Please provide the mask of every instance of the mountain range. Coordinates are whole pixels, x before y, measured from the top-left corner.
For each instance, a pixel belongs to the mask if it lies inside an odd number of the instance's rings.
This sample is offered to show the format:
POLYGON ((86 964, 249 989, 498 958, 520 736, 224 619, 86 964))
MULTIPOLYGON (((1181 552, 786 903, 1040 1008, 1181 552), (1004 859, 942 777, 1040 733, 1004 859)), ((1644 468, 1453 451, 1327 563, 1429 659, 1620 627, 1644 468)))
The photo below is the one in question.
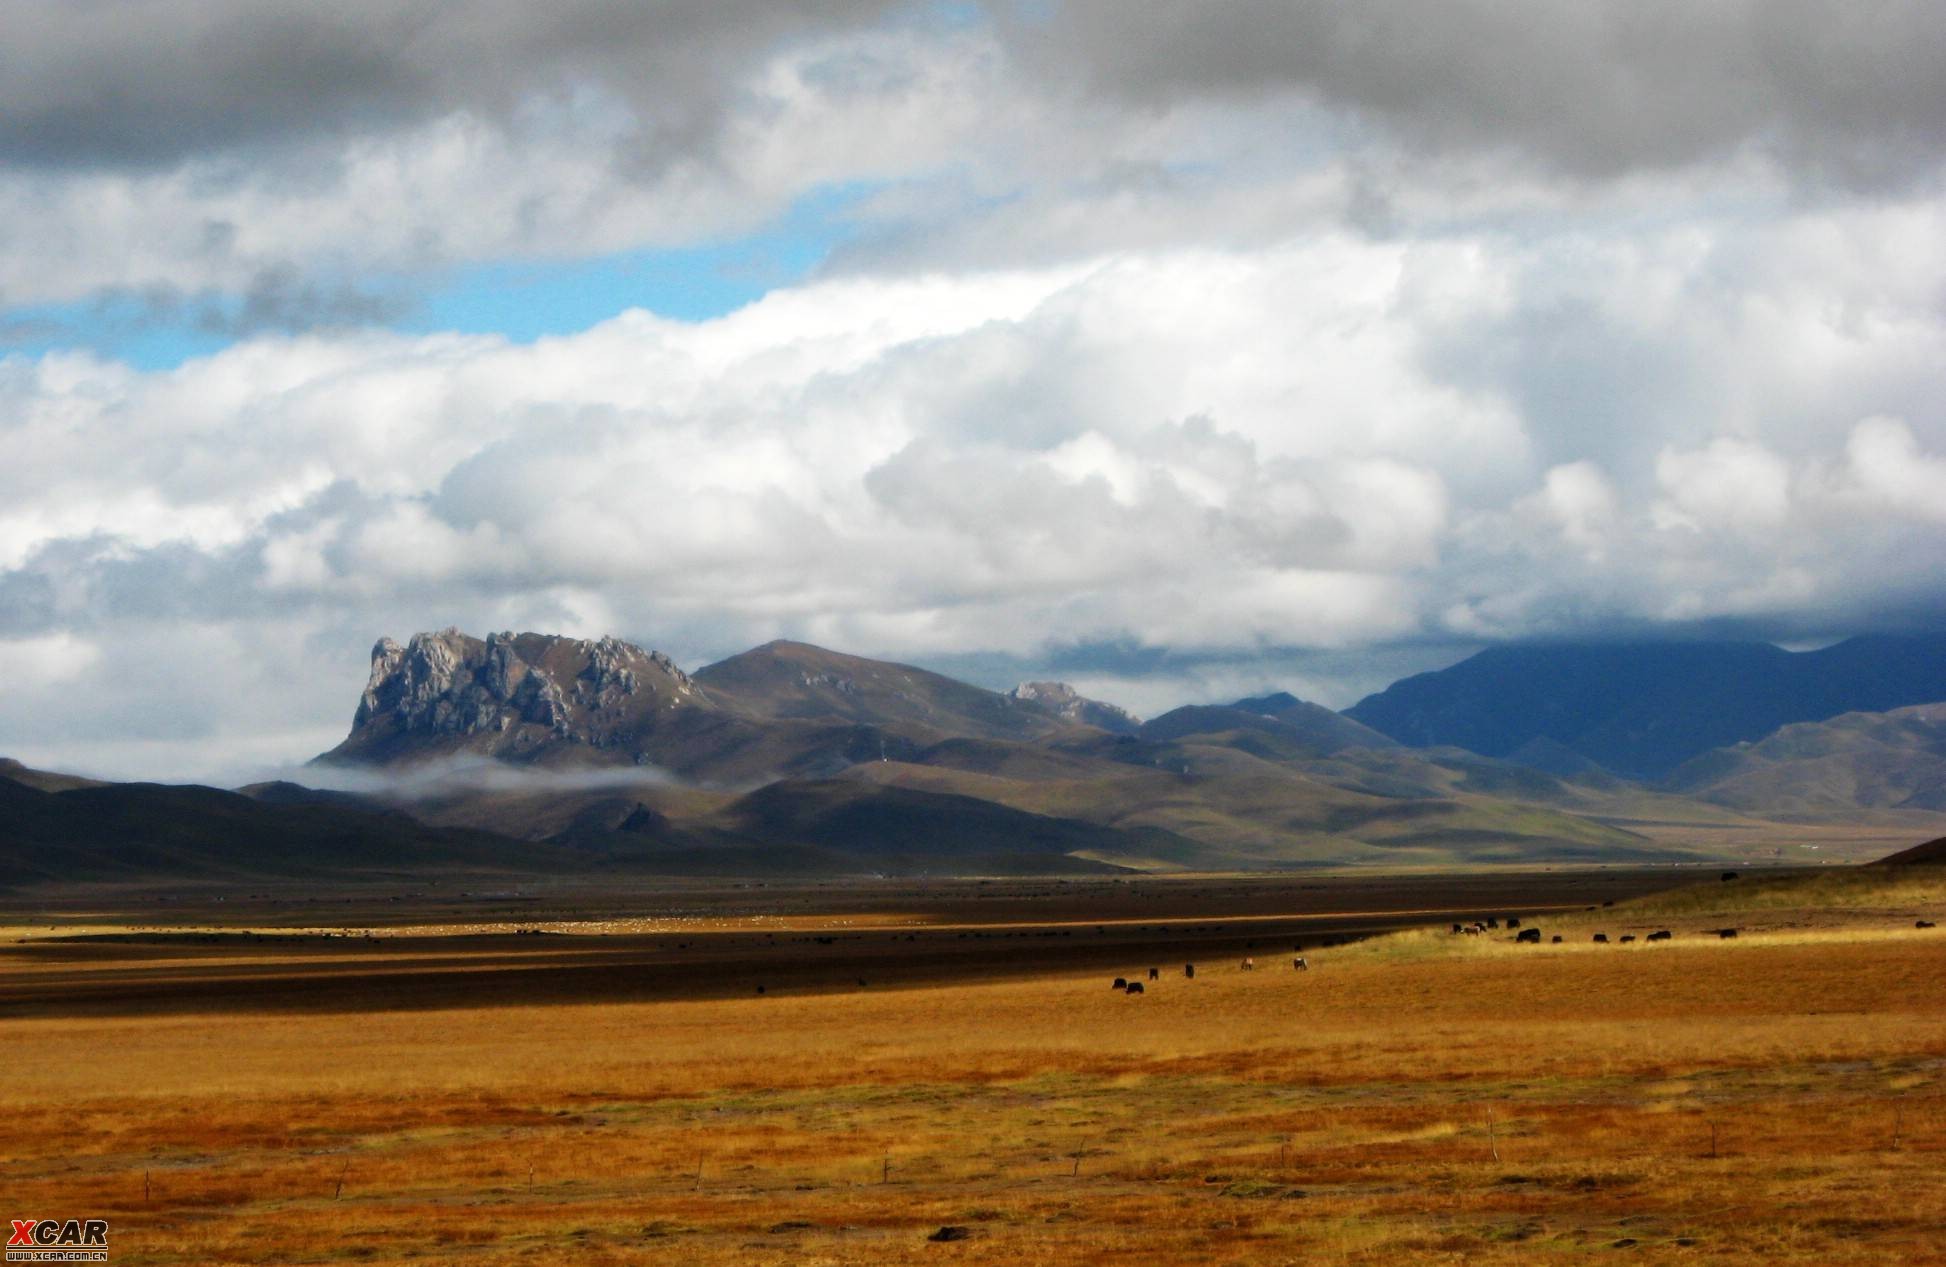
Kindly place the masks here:
POLYGON ((1928 704, 1880 713, 1850 712, 1825 721, 1784 726, 1762 739, 1704 753, 1678 767, 1665 782, 1674 790, 1733 808, 1763 812, 1773 817, 1825 816, 1868 808, 1946 811, 1946 704, 1928 704))
MULTIPOLYGON (((627 806, 610 790, 451 794, 414 807, 430 821, 553 837, 604 803, 625 818, 638 802, 667 835, 704 830, 720 841, 750 834, 738 797, 776 779, 831 783, 824 796, 882 803, 886 792, 938 796, 1084 825, 1098 834, 1083 852, 1091 859, 1135 866, 1257 867, 1350 860, 1439 863, 1459 851, 1482 856, 1666 856, 1646 840, 1571 812, 1584 794, 1544 774, 1452 752, 1419 754, 1333 711, 1283 695, 1174 710, 1147 722, 1049 682, 997 693, 910 666, 864 659, 793 642, 773 642, 685 676, 662 656, 610 640, 589 642, 527 634, 473 638, 449 629, 375 647, 371 675, 348 739, 318 759, 323 766, 394 769, 462 757, 486 757, 555 772, 640 769, 676 776, 674 782, 640 787, 627 806), (1520 789, 1527 804, 1512 804, 1505 790, 1520 789)), ((918 850, 957 848, 941 819, 911 833, 918 850)), ((786 834, 775 817, 765 819, 768 840, 786 834)))
POLYGON ((789 641, 772 642, 687 675, 663 655, 611 638, 589 641, 539 634, 492 634, 482 640, 450 629, 416 635, 404 646, 385 638, 374 647, 370 677, 346 740, 319 759, 323 764, 392 765, 463 753, 519 763, 654 766, 691 780, 726 786, 792 776, 827 777, 868 759, 907 758, 949 739, 1034 741, 1076 724, 1062 710, 1089 703, 1032 692, 1002 695, 914 667, 864 659, 789 641))
POLYGON ((1711 749, 1759 739, 1780 727, 1860 711, 1876 712, 1946 700, 1946 635, 1856 637, 1819 650, 1793 653, 1763 642, 1495 647, 1448 668, 1407 678, 1345 710, 1345 715, 1408 745, 1461 747, 1484 755, 1556 768, 1564 757, 1587 762, 1624 777, 1656 781, 1711 749))
POLYGON ((1843 823, 1865 815, 1893 830, 1946 828, 1946 708, 1907 696, 1946 698, 1946 640, 1861 639, 1809 654, 1756 645, 1500 648, 1392 686, 1342 714, 1284 693, 1175 709, 1147 721, 1053 681, 994 692, 918 668, 774 641, 689 674, 663 655, 620 640, 505 633, 476 638, 451 629, 379 642, 346 740, 318 758, 306 783, 341 783, 348 791, 277 782, 228 791, 97 782, 0 763, 0 881, 135 874, 313 874, 349 867, 737 873, 1030 874, 1118 869, 1250 869, 1349 863, 1440 866, 1504 861, 1648 861, 1721 856, 1729 835, 1761 836, 1771 823, 1843 823))

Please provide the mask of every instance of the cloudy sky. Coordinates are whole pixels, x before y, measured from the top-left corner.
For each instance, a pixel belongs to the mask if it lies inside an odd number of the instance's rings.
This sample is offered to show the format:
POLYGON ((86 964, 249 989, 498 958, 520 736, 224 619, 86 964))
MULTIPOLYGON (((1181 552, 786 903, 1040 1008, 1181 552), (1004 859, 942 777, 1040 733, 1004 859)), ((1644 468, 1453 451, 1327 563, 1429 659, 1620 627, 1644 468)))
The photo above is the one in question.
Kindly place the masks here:
POLYGON ((8 0, 0 26, 0 754, 115 775, 220 778, 313 754, 344 734, 375 638, 442 626, 625 635, 694 666, 779 635, 927 664, 993 685, 1053 674, 1142 712, 1280 686, 1333 705, 1496 640, 1740 635, 1794 644, 1946 623, 1946 15, 1937 0, 1364 0, 664 3, 503 0, 8 0))

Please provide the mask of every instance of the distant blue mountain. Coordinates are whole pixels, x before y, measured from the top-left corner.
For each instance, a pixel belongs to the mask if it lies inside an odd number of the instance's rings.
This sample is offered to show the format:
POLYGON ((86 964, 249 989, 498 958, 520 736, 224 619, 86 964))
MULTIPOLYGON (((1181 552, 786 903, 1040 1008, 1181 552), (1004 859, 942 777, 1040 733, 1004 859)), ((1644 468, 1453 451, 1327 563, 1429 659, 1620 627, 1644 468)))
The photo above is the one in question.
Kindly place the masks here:
POLYGON ((1688 759, 1714 748, 1759 738, 1787 724, 1823 720, 1852 711, 1879 711, 1946 700, 1946 634, 1913 636, 1877 635, 1854 638, 1817 651, 1794 653, 1758 642, 1520 646, 1493 647, 1447 669, 1407 678, 1345 710, 1347 716, 1403 743, 1418 747, 1451 745, 1494 757, 1524 760, 1523 752, 1549 752, 1558 765, 1564 749, 1617 774, 1658 780, 1688 759))

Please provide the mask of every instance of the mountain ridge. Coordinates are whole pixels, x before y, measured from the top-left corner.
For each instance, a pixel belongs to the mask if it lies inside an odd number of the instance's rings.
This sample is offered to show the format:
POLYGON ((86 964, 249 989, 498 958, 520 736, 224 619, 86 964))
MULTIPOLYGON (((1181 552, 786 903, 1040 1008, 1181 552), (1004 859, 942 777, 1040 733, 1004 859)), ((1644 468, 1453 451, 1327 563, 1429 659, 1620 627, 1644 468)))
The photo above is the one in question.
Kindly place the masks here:
POLYGON ((1559 644, 1491 647, 1448 668, 1403 679, 1345 709, 1345 715, 1413 747, 1452 745, 1491 757, 1513 759, 1524 745, 1544 740, 1557 758, 1563 749, 1612 773, 1652 781, 1665 777, 1684 762, 1712 749, 1758 739, 1786 724, 1823 720, 1851 711, 1882 711, 1946 698, 1946 635, 1868 635, 1815 651, 1793 652, 1759 642, 1559 644))
POLYGON ((1930 703, 1882 712, 1853 711, 1820 721, 1789 724, 1757 740, 1711 750, 1682 764, 1663 781, 1670 790, 1739 809, 1763 808, 1772 813, 1831 811, 1849 807, 1946 811, 1946 703, 1930 703))
MULTIPOLYGON (((1173 839, 1148 855, 1182 865, 1288 865, 1387 857, 1419 864, 1504 857, 1668 856, 1630 824, 1648 822, 1657 840, 1708 854, 1707 837, 1671 841, 1667 821, 1718 821, 1725 809, 1624 779, 1557 740, 1531 737, 1504 757, 1452 746, 1418 747, 1283 691, 1172 710, 1139 725, 1092 726, 1081 720, 1090 701, 1060 684, 1032 683, 999 693, 922 669, 779 639, 682 676, 665 657, 613 639, 585 642, 532 633, 473 639, 447 631, 417 636, 405 648, 381 640, 352 735, 324 759, 358 758, 385 767, 455 753, 518 761, 543 770, 648 766, 680 776, 687 791, 649 791, 647 807, 675 829, 719 832, 727 800, 781 779, 878 783, 976 800, 1098 827, 1168 832, 1173 839)), ((547 839, 615 794, 563 791, 558 794, 455 794, 411 807, 438 820, 547 839)), ((1750 646, 1710 646, 1683 653, 1704 666, 1750 658, 1750 646)), ((1595 648, 1591 655, 1634 655, 1633 649, 1595 648)))
MULTIPOLYGON (((1442 865, 1499 861, 1642 861, 1713 857, 1706 834, 1686 841, 1666 830, 1673 822, 1715 827, 1788 804, 1779 787, 1844 792, 1789 803, 1805 822, 1830 822, 1867 798, 1898 828, 1940 821, 1928 801, 1865 795, 1862 775, 1844 783, 1804 777, 1802 763, 1880 769, 1895 751, 1914 773, 1881 778, 1887 789, 1932 777, 1937 720, 1928 709, 1802 725, 1696 757, 1663 787, 1625 781, 1559 740, 1532 736, 1504 758, 1450 746, 1417 747, 1283 691, 1172 710, 1146 722, 1049 681, 994 692, 918 668, 780 640, 687 674, 666 656, 615 638, 584 640, 537 633, 470 635, 451 628, 377 643, 349 735, 318 762, 367 767, 350 793, 275 781, 228 794, 213 789, 104 784, 0 762, 0 866, 38 877, 180 868, 192 873, 461 865, 540 870, 665 868, 674 873, 942 874, 957 867, 1015 874, 1110 868, 1262 869, 1325 864, 1442 865)), ((1715 646, 1688 655, 1706 666, 1775 656, 1715 646)), ((1871 656, 1847 651, 1853 670, 1871 656)))
POLYGON ((450 628, 415 634, 404 645, 384 637, 373 646, 369 675, 346 739, 315 759, 319 764, 386 766, 466 755, 545 767, 649 765, 718 786, 738 786, 779 777, 826 777, 862 760, 906 758, 941 741, 964 737, 1033 742, 1072 729, 1128 731, 1137 723, 1125 710, 1083 697, 1062 683, 1033 683, 1002 694, 913 666, 872 660, 786 640, 773 641, 687 674, 666 655, 614 637, 586 640, 536 633, 492 633, 481 639, 450 628))

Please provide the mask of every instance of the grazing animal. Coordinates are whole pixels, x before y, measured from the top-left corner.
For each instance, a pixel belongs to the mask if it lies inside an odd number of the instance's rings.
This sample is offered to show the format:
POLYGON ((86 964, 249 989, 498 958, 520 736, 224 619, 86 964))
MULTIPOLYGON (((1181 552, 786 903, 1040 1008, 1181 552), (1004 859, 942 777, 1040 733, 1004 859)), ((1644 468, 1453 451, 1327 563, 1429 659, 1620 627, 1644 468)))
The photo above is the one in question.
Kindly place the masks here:
POLYGON ((1738 930, 1734 928, 1724 928, 1718 930, 1718 935, 1720 939, 1735 939, 1738 935, 1738 930))
POLYGON ((1935 921, 1920 920, 1915 923, 1915 929, 1932 929, 1936 927, 1935 921))
POLYGON ((1193 979, 1195 975, 1195 967, 1193 963, 1186 963, 1184 967, 1184 976, 1189 979, 1193 979))
POLYGON ((1148 979, 1151 981, 1158 981, 1160 978, 1160 969, 1152 966, 1148 971, 1148 979))
POLYGON ((1478 936, 1481 931, 1477 928, 1468 926, 1462 930, 1466 935, 1473 936, 1478 936))
POLYGON ((1672 939, 1672 933, 1668 930, 1659 930, 1648 935, 1646 940, 1651 942, 1658 941, 1666 941, 1672 939))
POLYGON ((1306 958, 1299 957, 1292 960, 1294 970, 1301 971, 1308 971, 1308 964, 1306 958))
POLYGON ((1528 928, 1517 933, 1516 942, 1521 943, 1539 944, 1541 940, 1541 930, 1537 928, 1528 928))
POLYGON ((1126 989, 1128 982, 1125 978, 1119 977, 1114 979, 1111 989, 1122 990, 1126 989))
POLYGON ((1631 934, 1632 935, 1624 935, 1620 938, 1620 942, 1623 944, 1631 943, 1637 940, 1636 936, 1631 934))
POLYGON ((1609 940, 1607 934, 1603 933, 1594 933, 1592 942, 1606 944, 1609 940))
POLYGON ((1511 917, 1506 920, 1506 927, 1510 929, 1518 929, 1521 925, 1521 920, 1517 917, 1511 917))
POLYGON ((1562 943, 1563 939, 1562 935, 1556 934, 1551 937, 1551 944, 1558 944, 1562 943))
POLYGON ((1734 871, 1727 871, 1722 873, 1721 880, 1724 882, 1735 881, 1738 877, 1738 872, 1734 871))
POLYGON ((1139 982, 1129 982, 1126 987, 1126 993, 1130 995, 1145 994, 1144 986, 1139 982))
POLYGON ((1490 918, 1485 921, 1487 929, 1498 929, 1499 925, 1499 921, 1495 918, 1490 918))
POLYGON ((1451 926, 1451 930, 1452 934, 1460 934, 1463 930, 1462 924, 1454 923, 1451 926))
POLYGON ((1254 970, 1254 959, 1251 957, 1245 957, 1240 966, 1241 970, 1248 971, 1254 970))

